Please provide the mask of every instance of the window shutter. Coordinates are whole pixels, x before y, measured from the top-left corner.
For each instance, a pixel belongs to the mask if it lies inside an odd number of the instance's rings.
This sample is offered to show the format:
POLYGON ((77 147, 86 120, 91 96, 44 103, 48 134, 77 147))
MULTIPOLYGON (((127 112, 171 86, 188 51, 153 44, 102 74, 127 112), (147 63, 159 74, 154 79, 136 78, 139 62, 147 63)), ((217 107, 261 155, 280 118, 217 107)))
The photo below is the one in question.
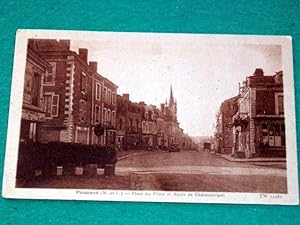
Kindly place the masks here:
POLYGON ((53 117, 57 117, 58 116, 59 104, 59 95, 55 94, 53 94, 52 97, 52 107, 51 114, 53 117))

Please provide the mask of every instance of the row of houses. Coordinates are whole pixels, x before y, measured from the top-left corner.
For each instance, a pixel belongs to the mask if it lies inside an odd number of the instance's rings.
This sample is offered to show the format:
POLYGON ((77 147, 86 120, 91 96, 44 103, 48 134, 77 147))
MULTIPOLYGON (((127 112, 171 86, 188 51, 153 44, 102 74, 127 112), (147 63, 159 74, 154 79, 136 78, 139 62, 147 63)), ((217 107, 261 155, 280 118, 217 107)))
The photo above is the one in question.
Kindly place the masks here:
POLYGON ((174 147, 182 149, 190 149, 194 148, 192 140, 188 135, 184 134, 183 130, 179 125, 177 118, 177 104, 173 96, 172 88, 171 86, 169 102, 162 103, 159 108, 153 105, 147 105, 143 102, 137 103, 130 101, 129 94, 117 95, 117 148, 120 149, 169 149, 174 147))
POLYGON ((245 81, 239 85, 239 89, 237 95, 223 102, 217 115, 217 119, 215 133, 215 139, 217 151, 224 154, 231 154, 235 157, 242 157, 249 158, 258 157, 285 156, 286 151, 285 132, 284 107, 283 80, 283 72, 279 71, 272 75, 265 75, 262 69, 256 69, 253 75, 247 77, 245 81))
POLYGON ((143 103, 131 103, 128 93, 122 96, 117 95, 117 85, 97 72, 97 62, 88 62, 88 49, 80 48, 78 53, 70 49, 70 40, 38 39, 29 39, 28 44, 25 75, 20 138, 20 142, 60 142, 106 145, 116 145, 120 149, 129 149, 133 147, 170 147, 171 143, 187 147, 191 145, 191 140, 179 126, 176 115, 177 105, 172 95, 168 105, 163 105, 160 110, 154 106, 143 103), (105 130, 103 135, 97 136, 94 131, 99 124, 105 130))

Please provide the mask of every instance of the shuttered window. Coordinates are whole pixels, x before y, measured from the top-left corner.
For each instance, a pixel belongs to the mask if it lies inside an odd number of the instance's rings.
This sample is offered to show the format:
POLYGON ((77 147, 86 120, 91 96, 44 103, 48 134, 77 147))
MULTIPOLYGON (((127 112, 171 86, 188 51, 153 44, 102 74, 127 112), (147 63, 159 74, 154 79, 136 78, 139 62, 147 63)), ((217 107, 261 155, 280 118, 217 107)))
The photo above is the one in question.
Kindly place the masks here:
POLYGON ((58 117, 59 115, 59 96, 58 94, 50 93, 45 93, 44 98, 44 110, 46 118, 58 117))

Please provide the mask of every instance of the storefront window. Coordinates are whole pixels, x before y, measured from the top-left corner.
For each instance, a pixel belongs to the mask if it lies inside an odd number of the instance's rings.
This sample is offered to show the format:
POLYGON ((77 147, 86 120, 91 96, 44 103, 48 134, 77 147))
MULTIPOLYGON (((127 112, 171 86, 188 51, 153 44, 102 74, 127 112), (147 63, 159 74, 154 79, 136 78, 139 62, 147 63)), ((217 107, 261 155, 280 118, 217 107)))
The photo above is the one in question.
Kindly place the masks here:
POLYGON ((261 127, 262 129, 262 135, 263 141, 264 143, 269 145, 270 146, 285 146, 285 127, 283 123, 275 123, 277 122, 272 123, 268 122, 270 123, 262 123, 261 127))

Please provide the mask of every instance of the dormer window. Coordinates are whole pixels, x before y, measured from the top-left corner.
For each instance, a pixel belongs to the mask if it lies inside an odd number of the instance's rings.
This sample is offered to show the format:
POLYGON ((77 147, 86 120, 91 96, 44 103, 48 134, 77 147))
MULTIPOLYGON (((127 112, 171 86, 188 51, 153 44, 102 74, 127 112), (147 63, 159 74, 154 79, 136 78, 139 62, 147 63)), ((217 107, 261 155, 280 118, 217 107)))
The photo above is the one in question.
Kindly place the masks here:
POLYGON ((55 85, 55 81, 56 67, 56 62, 49 62, 50 66, 51 65, 48 70, 45 76, 44 81, 44 85, 52 86, 55 85))

